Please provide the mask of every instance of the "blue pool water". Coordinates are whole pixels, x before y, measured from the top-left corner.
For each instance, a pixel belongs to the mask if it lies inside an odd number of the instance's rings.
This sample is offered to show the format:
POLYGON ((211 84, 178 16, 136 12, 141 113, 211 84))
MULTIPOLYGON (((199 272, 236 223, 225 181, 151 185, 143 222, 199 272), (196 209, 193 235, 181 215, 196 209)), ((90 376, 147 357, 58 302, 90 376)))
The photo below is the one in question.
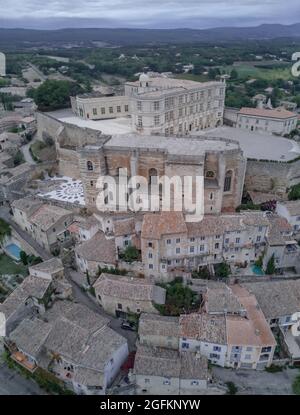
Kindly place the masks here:
POLYGON ((252 268, 253 273, 257 275, 264 275, 264 271, 259 267, 257 265, 253 265, 252 268))
POLYGON ((19 261, 20 259, 20 254, 21 250, 20 247, 13 243, 11 243, 5 247, 5 249, 8 255, 12 257, 14 259, 19 261))

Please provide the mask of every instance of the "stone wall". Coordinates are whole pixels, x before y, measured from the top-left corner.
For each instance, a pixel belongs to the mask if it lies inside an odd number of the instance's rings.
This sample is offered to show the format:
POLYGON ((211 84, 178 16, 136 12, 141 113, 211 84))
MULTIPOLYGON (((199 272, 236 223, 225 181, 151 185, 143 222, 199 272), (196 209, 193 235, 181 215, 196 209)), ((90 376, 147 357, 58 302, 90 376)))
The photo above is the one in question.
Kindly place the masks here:
POLYGON ((224 112, 223 121, 224 119, 224 124, 227 125, 235 127, 236 126, 237 118, 237 114, 239 110, 238 108, 225 108, 224 112))
POLYGON ((300 159, 290 163, 284 162, 275 162, 252 160, 248 160, 245 179, 245 190, 259 191, 262 192, 277 191, 285 192, 287 188, 300 182, 300 159))
POLYGON ((56 136, 59 129, 62 125, 62 123, 53 117, 46 113, 38 112, 36 113, 37 125, 37 133, 38 139, 43 140, 45 136, 45 134, 55 139, 56 136))

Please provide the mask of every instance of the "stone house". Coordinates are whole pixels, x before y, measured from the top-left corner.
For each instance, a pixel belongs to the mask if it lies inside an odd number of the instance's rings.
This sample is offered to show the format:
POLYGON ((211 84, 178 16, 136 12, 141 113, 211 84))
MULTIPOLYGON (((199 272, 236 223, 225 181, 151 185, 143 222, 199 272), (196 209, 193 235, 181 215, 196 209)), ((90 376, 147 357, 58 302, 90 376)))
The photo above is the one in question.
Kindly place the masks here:
POLYGON ((200 394, 207 389, 208 371, 207 359, 199 354, 188 353, 184 353, 180 355, 178 351, 167 349, 151 347, 139 345, 137 351, 135 359, 134 370, 137 394, 165 395, 200 394))
POLYGON ((156 285, 145 279, 102 273, 95 283, 94 287, 97 300, 106 312, 117 317, 124 316, 128 313, 140 314, 141 312, 148 313, 158 313, 153 304, 165 304, 166 290, 156 285))
POLYGON ((5 300, 0 306, 0 312, 4 313, 6 321, 6 333, 8 334, 25 318, 44 313, 50 296, 53 291, 53 287, 51 281, 43 278, 28 276, 24 280, 5 300))
POLYGON ((276 209, 277 214, 280 216, 284 217, 289 223, 292 227, 293 235, 298 239, 300 239, 300 200, 294 200, 296 201, 277 202, 276 209))
POLYGON ((64 277, 64 267, 62 262, 60 258, 55 257, 48 260, 35 265, 29 267, 29 271, 30 275, 35 277, 42 278, 49 280, 62 280, 64 277))
POLYGON ((10 204, 14 200, 24 196, 24 190, 26 187, 27 183, 31 180, 33 172, 34 171, 33 166, 28 163, 23 163, 15 167, 7 167, 2 169, 0 175, 0 204, 10 204))
POLYGON ((249 292, 255 296, 260 307, 267 321, 271 328, 280 327, 284 332, 290 330, 292 325, 296 322, 293 316, 295 313, 300 312, 300 280, 290 280, 270 281, 247 283, 242 284, 249 292))
POLYGON ((283 135, 289 133, 296 128, 297 124, 297 114, 293 112, 286 110, 282 108, 271 109, 253 108, 241 108, 237 114, 237 121, 236 125, 238 129, 239 128, 247 129, 250 131, 261 131, 283 135))
POLYGON ((179 317, 163 316, 155 314, 146 313, 142 313, 139 320, 139 341, 141 345, 165 348, 168 349, 179 350, 179 317))
POLYGON ((70 233, 68 229, 69 225, 73 222, 73 213, 70 211, 54 205, 46 204, 37 199, 28 197, 14 201, 11 205, 15 222, 25 231, 29 233, 44 249, 50 252, 71 241, 70 233))
POLYGON ((24 319, 8 337, 6 341, 15 361, 32 372, 38 367, 50 372, 66 385, 66 387, 81 395, 104 395, 121 368, 128 355, 128 347, 126 339, 107 327, 108 320, 93 312, 88 308, 82 305, 64 301, 59 301, 43 315, 43 320, 36 318, 32 320, 24 319))
POLYGON ((257 301, 254 295, 249 293, 249 291, 243 287, 235 285, 232 288, 233 292, 244 307, 246 311, 246 316, 226 315, 226 323, 227 347, 228 345, 226 366, 237 368, 262 370, 272 365, 273 357, 277 343, 262 311, 259 306, 257 301))
POLYGON ((294 269, 298 272, 300 272, 300 248, 297 242, 293 236, 293 229, 286 218, 273 214, 268 216, 269 223, 270 223, 267 235, 267 241, 266 248, 263 259, 263 265, 265 269, 271 257, 274 255, 275 269, 282 272, 289 269, 294 269))
POLYGON ((180 339, 179 348, 181 352, 198 352, 214 364, 224 367, 226 363, 227 350, 226 327, 226 321, 224 316, 211 315, 203 313, 193 313, 186 315, 181 315, 179 320, 180 332, 180 339))
POLYGON ((177 276, 182 276, 202 266, 220 263, 224 261, 236 265, 249 264, 254 262, 264 249, 269 222, 262 212, 257 212, 234 214, 226 214, 217 216, 209 215, 204 216, 203 220, 198 222, 185 222, 183 214, 179 212, 163 212, 159 214, 146 214, 143 221, 141 237, 142 258, 146 275, 155 279, 169 280, 177 276))
POLYGON ((293 333, 293 328, 298 322, 300 310, 300 280, 293 280, 271 281, 253 283, 248 283, 242 284, 249 292, 255 296, 260 307, 268 323, 272 329, 277 329, 279 328, 285 348, 293 362, 300 361, 300 346, 299 337, 293 333))
POLYGON ((117 264, 117 255, 115 246, 115 242, 113 237, 107 237, 102 231, 98 231, 92 238, 75 246, 75 258, 78 269, 84 272, 88 272, 89 274, 94 276, 98 274, 99 268, 115 268, 117 264))

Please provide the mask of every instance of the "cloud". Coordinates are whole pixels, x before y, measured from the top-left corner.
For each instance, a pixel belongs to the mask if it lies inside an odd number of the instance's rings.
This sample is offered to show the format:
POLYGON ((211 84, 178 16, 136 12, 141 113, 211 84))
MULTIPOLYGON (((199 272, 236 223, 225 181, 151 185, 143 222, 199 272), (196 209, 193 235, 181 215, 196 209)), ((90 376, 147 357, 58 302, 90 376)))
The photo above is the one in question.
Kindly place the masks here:
POLYGON ((281 0, 152 0, 47 0, 16 0, 10 1, 0 0, 0 10, 6 21, 5 27, 16 25, 27 27, 31 25, 43 28, 45 24, 60 26, 69 23, 69 27, 84 26, 129 27, 192 27, 197 28, 218 26, 259 24, 263 22, 270 23, 293 23, 300 14, 300 7, 299 0, 291 0, 287 3, 281 0))

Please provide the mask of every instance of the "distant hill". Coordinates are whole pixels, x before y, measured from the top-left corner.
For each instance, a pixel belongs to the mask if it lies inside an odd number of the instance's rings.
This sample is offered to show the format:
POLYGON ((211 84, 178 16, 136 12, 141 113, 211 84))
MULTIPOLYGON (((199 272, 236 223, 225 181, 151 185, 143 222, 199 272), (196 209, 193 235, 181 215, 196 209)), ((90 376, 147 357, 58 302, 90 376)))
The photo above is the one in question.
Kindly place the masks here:
POLYGON ((300 37, 300 23, 290 25, 272 24, 265 24, 255 27, 225 27, 199 30, 193 29, 132 29, 88 28, 49 30, 17 29, 0 29, 0 45, 16 45, 31 46, 34 44, 43 44, 75 42, 81 42, 85 43, 94 41, 103 42, 110 45, 130 45, 190 43, 205 42, 227 42, 254 39, 296 38, 300 37))

